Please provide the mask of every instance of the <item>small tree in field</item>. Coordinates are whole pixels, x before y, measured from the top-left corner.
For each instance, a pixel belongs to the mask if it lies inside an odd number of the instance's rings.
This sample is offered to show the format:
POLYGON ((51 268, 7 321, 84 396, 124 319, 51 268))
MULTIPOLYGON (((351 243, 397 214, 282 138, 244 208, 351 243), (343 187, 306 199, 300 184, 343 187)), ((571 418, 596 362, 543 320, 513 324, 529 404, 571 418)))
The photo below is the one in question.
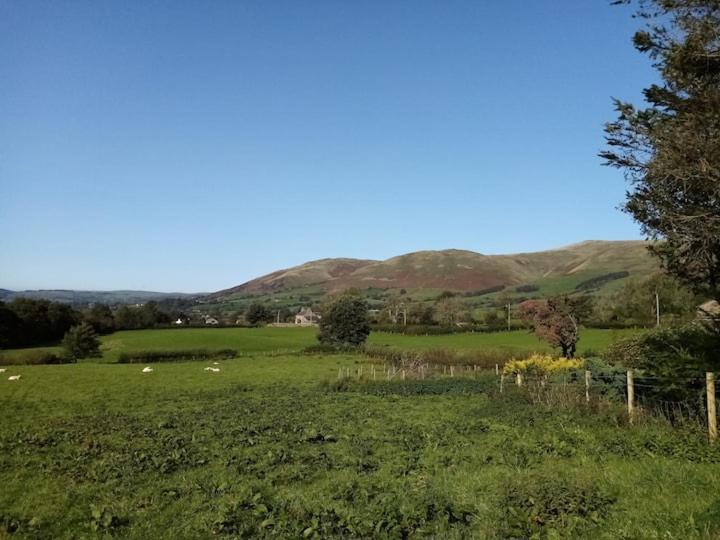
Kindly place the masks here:
POLYGON ((254 302, 250 304, 245 313, 245 317, 248 323, 252 325, 256 325, 271 321, 273 317, 273 314, 269 307, 259 302, 254 302))
POLYGON ((370 326, 368 316, 368 305, 362 298, 349 294, 344 294, 326 303, 322 310, 322 317, 319 323, 319 330, 318 339, 321 343, 338 347, 344 347, 359 346, 365 342, 370 332, 370 326))
POLYGON ((560 349, 563 357, 572 359, 575 355, 577 342, 579 341, 579 320, 581 316, 585 315, 589 308, 587 301, 583 298, 575 299, 565 296, 564 297, 550 298, 544 301, 529 300, 519 305, 518 310, 520 317, 528 323, 539 338, 560 349))
POLYGON ((101 357, 100 349, 100 342, 96 333, 92 326, 85 322, 72 327, 66 332, 62 342, 62 346, 67 356, 72 359, 76 360, 86 358, 101 357))

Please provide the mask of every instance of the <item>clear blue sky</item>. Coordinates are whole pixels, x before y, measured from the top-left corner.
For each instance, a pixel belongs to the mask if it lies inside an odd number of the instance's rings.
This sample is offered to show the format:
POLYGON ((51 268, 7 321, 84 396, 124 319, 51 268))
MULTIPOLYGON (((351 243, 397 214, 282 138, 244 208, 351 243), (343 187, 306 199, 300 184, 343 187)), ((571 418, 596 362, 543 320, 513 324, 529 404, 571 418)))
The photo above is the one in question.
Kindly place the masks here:
POLYGON ((333 1, 146 1, 0 1, 0 288, 141 289, 167 291, 214 291, 274 270, 322 257, 384 258, 416 250, 459 248, 494 254, 540 250, 588 239, 639 239, 639 227, 617 209, 627 187, 620 172, 601 166, 597 153, 603 144, 602 124, 614 117, 610 96, 639 100, 641 89, 656 78, 648 60, 633 50, 630 39, 638 24, 627 7, 612 7, 605 0, 333 1))

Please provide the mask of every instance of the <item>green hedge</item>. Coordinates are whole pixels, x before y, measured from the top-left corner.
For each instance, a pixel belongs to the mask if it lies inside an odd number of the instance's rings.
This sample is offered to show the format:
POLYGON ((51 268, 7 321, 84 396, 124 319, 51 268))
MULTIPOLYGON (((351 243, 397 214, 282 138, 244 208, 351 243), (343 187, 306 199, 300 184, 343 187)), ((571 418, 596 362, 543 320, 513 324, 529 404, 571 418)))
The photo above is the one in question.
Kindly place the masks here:
POLYGON ((74 359, 69 358, 45 351, 36 351, 30 350, 28 351, 14 353, 13 355, 0 355, 0 365, 34 365, 57 364, 75 363, 74 359))
POLYGON ((237 351, 233 349, 188 349, 184 350, 156 350, 134 351, 124 352, 119 355, 117 362, 122 364, 129 363, 145 363, 202 360, 229 359, 237 356, 237 351))

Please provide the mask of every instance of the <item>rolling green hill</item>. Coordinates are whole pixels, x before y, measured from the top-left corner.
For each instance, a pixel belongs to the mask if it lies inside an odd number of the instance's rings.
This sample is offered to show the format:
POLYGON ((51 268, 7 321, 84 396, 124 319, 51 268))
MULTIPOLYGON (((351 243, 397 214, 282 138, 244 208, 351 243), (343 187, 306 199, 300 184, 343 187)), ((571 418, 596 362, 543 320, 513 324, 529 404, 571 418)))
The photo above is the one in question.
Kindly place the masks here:
POLYGON ((485 295, 503 289, 511 294, 517 292, 517 286, 531 292, 530 296, 580 291, 595 293, 613 288, 627 279, 652 273, 658 269, 657 263, 647 251, 647 243, 642 241, 587 241, 553 250, 505 255, 485 255, 470 251, 456 249, 415 252, 381 261, 352 259, 326 259, 309 262, 299 266, 274 272, 243 284, 208 295, 203 301, 221 304, 237 304, 251 298, 270 300, 278 304, 290 304, 314 301, 326 294, 353 287, 363 290, 371 298, 403 289, 415 299, 430 298, 445 290, 456 292, 468 297, 485 295))

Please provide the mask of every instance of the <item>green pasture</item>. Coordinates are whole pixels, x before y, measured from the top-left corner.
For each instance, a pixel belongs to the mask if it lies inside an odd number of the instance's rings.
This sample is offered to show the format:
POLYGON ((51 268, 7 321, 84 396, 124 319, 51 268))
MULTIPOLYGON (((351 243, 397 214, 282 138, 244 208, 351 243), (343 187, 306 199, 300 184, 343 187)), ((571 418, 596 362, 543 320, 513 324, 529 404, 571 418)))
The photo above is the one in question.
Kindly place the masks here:
MULTIPOLYGON (((302 328, 287 327, 283 328, 265 327, 261 328, 196 328, 119 331, 101 338, 102 359, 89 359, 82 362, 115 362, 121 352, 149 350, 211 349, 226 348, 235 349, 241 354, 298 352, 306 347, 317 343, 316 338, 317 329, 308 327, 302 328)), ((435 336, 414 336, 385 333, 370 333, 369 344, 386 345, 404 349, 426 349, 443 348, 461 350, 469 350, 486 348, 516 351, 520 354, 530 351, 549 351, 550 347, 526 331, 488 333, 463 333, 435 336)), ((578 348, 579 353, 603 351, 614 340, 639 332, 635 330, 582 329, 578 348)), ((2 355, 14 356, 30 349, 0 351, 2 355)), ((43 347, 34 349, 60 353, 59 347, 43 347)))
MULTIPOLYGON (((388 345, 404 349, 422 349, 443 348, 461 350, 469 350, 486 348, 493 349, 505 349, 522 353, 528 351, 551 351, 549 345, 541 341, 533 334, 524 330, 507 332, 483 333, 463 333, 433 336, 410 336, 401 334, 379 333, 371 333, 368 343, 382 345, 388 345)), ((578 344, 578 351, 581 355, 585 351, 602 352, 615 340, 635 334, 639 331, 632 329, 615 330, 597 329, 582 329, 580 335, 580 340, 578 344)))
POLYGON ((337 381, 338 369, 356 370, 359 356, 267 356, 260 354, 219 362, 220 373, 206 372, 207 362, 155 364, 153 373, 142 374, 142 366, 86 362, 72 365, 11 367, 9 373, 23 375, 18 383, 0 379, 0 538, 117 538, 140 539, 266 538, 716 538, 720 532, 720 497, 716 493, 720 449, 708 445, 700 428, 690 422, 673 428, 663 422, 650 420, 628 427, 621 405, 551 407, 533 403, 522 390, 509 385, 501 395, 493 374, 419 381, 337 381))

